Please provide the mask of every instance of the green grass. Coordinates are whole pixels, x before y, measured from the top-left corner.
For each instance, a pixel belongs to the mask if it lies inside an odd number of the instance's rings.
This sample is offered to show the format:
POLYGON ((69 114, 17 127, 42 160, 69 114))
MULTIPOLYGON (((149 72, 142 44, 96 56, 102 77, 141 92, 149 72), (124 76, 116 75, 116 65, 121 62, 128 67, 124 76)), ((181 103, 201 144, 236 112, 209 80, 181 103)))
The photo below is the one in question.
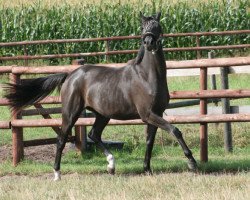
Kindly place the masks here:
MULTIPOLYGON (((199 90, 199 76, 192 76, 190 77, 168 77, 168 86, 170 91, 189 90, 199 90)), ((229 77, 229 88, 232 89, 250 89, 249 79, 249 75, 247 74, 230 74, 229 77)), ((221 89, 221 84, 220 75, 216 75, 216 79, 217 89, 221 89)), ((211 76, 208 76, 208 89, 210 89, 212 88, 211 83, 211 76)))
MULTIPOLYGON (((194 91, 198 91, 200 90, 199 85, 199 78, 198 76, 194 77, 169 77, 168 80, 168 86, 170 91, 188 91, 186 90, 194 91)), ((249 79, 249 75, 247 74, 230 74, 229 77, 229 88, 232 89, 250 89, 249 79)), ((231 101, 231 105, 237 105, 235 106, 242 105, 250 105, 250 98, 243 98, 241 99, 236 99, 231 101)), ((220 75, 216 75, 216 81, 217 89, 221 89, 221 84, 220 75)), ((208 90, 212 89, 211 82, 211 76, 208 76, 208 82, 207 80, 208 86, 208 90)))
MULTIPOLYGON (((247 171, 250 169, 250 161, 249 157, 250 149, 249 147, 241 148, 236 148, 232 154, 225 153, 223 148, 215 148, 209 147, 209 162, 205 164, 199 162, 199 148, 194 148, 192 149, 194 156, 198 162, 198 169, 199 173, 219 173, 224 172, 231 173, 247 171)), ((107 164, 105 156, 98 150, 93 150, 82 155, 72 149, 62 157, 61 168, 63 174, 71 173, 88 174, 106 174, 106 166, 107 164)), ((152 169, 155 174, 162 173, 184 172, 188 172, 187 164, 187 160, 184 156, 182 151, 179 147, 171 146, 161 146, 156 144, 153 152, 152 163, 152 169)), ((116 175, 137 174, 143 174, 143 162, 145 147, 145 145, 141 145, 133 150, 125 148, 122 150, 112 150, 116 160, 116 175)), ((38 176, 47 173, 52 173, 53 161, 46 162, 42 161, 29 160, 25 159, 16 167, 12 166, 11 159, 0 164, 0 176, 13 174, 20 175, 38 176)))

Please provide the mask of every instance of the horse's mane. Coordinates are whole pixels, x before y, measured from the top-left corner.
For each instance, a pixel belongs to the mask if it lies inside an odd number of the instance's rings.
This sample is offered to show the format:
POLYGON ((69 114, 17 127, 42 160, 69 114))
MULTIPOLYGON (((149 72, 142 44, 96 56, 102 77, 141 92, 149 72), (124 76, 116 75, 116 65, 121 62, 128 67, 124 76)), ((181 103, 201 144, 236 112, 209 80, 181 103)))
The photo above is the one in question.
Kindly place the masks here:
POLYGON ((139 50, 136 58, 135 59, 134 65, 135 64, 140 64, 141 63, 144 56, 145 50, 143 44, 142 44, 139 50))

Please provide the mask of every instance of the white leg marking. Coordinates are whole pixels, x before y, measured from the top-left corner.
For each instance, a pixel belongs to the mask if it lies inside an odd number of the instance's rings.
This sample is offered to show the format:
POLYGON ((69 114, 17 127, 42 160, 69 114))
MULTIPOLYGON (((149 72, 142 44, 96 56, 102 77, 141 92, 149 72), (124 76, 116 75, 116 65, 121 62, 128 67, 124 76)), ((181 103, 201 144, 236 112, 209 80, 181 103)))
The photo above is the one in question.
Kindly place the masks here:
POLYGON ((54 170, 54 181, 58 181, 61 180, 61 172, 59 171, 54 170))
POLYGON ((111 154, 110 153, 107 157, 107 159, 108 163, 109 163, 107 167, 110 169, 115 169, 115 163, 114 156, 111 154))

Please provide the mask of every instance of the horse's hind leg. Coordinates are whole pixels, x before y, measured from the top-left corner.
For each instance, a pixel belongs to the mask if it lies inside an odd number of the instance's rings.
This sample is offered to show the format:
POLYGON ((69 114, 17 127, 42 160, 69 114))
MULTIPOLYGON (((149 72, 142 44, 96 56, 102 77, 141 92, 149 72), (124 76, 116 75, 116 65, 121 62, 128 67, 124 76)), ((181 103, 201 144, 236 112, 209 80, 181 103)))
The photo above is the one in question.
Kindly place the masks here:
POLYGON ((81 100, 81 96, 77 94, 73 91, 73 92, 65 94, 63 99, 62 97, 62 123, 61 134, 58 135, 57 140, 57 145, 55 161, 54 166, 54 173, 55 177, 54 180, 60 180, 60 167, 62 152, 64 148, 68 138, 68 136, 71 132, 71 130, 78 118, 83 109, 83 101, 81 100))
POLYGON ((108 123, 110 119, 103 116, 97 113, 96 115, 96 119, 92 128, 88 135, 89 138, 94 141, 97 146, 102 150, 107 158, 108 164, 107 169, 110 174, 114 174, 115 172, 115 165, 114 158, 110 151, 106 148, 101 139, 101 137, 103 130, 108 123))

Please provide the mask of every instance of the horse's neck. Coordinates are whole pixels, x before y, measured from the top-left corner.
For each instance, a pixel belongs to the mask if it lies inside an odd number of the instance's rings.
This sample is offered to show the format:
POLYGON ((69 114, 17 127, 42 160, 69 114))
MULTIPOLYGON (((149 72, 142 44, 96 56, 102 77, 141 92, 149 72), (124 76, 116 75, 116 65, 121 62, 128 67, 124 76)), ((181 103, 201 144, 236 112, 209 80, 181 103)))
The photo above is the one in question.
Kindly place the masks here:
POLYGON ((144 58, 143 56, 142 62, 142 66, 146 68, 144 70, 148 71, 149 73, 153 73, 157 76, 156 78, 161 80, 158 81, 166 81, 166 65, 164 56, 162 47, 159 47, 159 49, 153 53, 154 52, 145 51, 144 58))

